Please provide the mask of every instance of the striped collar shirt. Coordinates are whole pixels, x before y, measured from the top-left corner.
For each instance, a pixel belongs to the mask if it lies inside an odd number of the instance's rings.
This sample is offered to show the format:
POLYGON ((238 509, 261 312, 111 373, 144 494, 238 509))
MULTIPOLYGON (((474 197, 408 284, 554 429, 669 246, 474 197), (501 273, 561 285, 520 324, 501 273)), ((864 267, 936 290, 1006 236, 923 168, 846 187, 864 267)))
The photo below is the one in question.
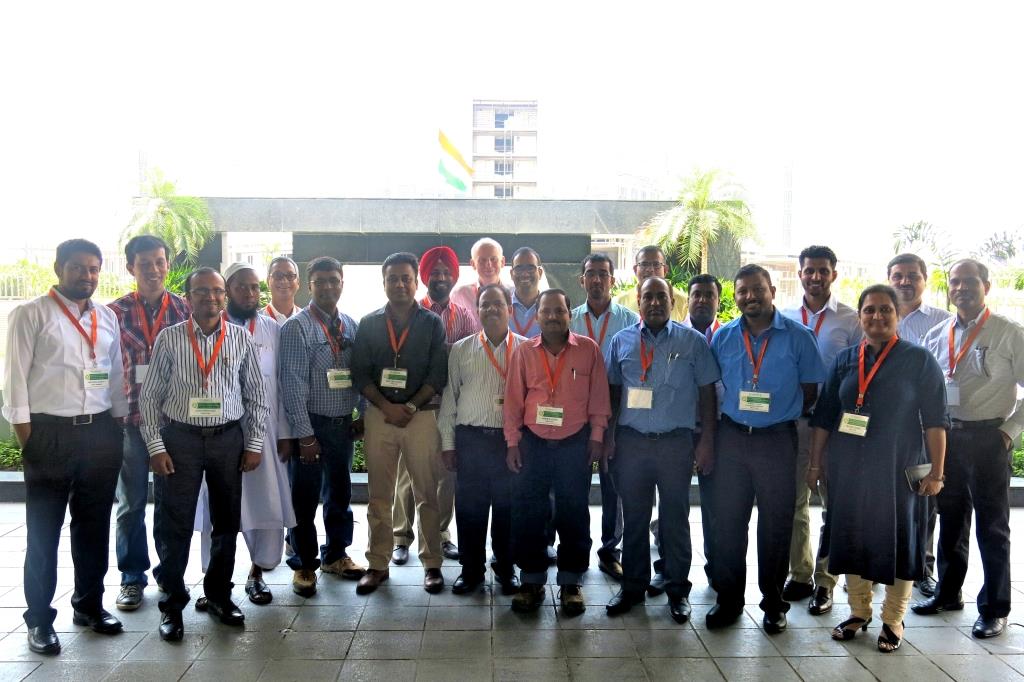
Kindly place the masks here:
POLYGON ((348 417, 360 403, 360 396, 353 387, 333 389, 328 386, 327 373, 329 369, 351 368, 354 342, 358 325, 351 317, 337 311, 330 322, 315 309, 315 304, 311 304, 292 316, 282 327, 280 341, 280 360, 278 366, 279 385, 285 412, 293 437, 301 438, 313 435, 309 414, 315 414, 326 417, 348 417), (332 321, 338 326, 341 337, 340 356, 336 358, 323 328, 314 316, 319 316, 330 330, 332 321))
POLYGON ((154 322, 159 312, 160 306, 152 307, 134 292, 117 299, 107 305, 117 317, 120 327, 120 334, 126 391, 128 396, 129 413, 128 422, 136 426, 141 422, 138 401, 145 372, 136 368, 149 366, 151 359, 152 349, 147 342, 143 330, 142 316, 145 315, 147 325, 153 332, 154 338, 162 329, 179 323, 187 319, 191 313, 190 307, 184 299, 165 290, 163 297, 169 301, 159 329, 153 329, 154 322))
POLYGON ((510 327, 517 333, 529 339, 540 336, 541 331, 537 317, 539 300, 539 296, 534 301, 532 305, 527 306, 518 299, 514 288, 511 294, 512 304, 512 313, 510 319, 510 327))
POLYGON ((922 303, 919 307, 904 317, 900 319, 898 329, 899 336, 908 342, 918 345, 923 345, 924 338, 931 329, 944 322, 954 315, 951 312, 922 303))
MULTIPOLYGON (((5 419, 12 424, 29 423, 32 412, 64 417, 101 413, 110 409, 114 417, 125 417, 128 413, 127 399, 123 390, 124 380, 119 328, 116 316, 106 307, 89 301, 85 312, 78 316, 79 323, 87 333, 91 333, 91 311, 95 310, 97 325, 96 359, 92 360, 89 344, 49 295, 43 295, 18 307, 9 315, 3 391, 4 405, 2 412, 5 419), (107 388, 85 389, 83 371, 94 368, 109 371, 109 384, 107 388)), ((54 291, 73 316, 78 310, 77 303, 65 297, 54 287, 54 291)))
POLYGON ((446 335, 446 342, 449 349, 456 342, 473 334, 480 329, 479 323, 475 321, 465 307, 454 302, 450 299, 444 304, 434 301, 428 296, 420 301, 424 307, 438 315, 444 324, 446 335))
POLYGON ((496 346, 481 332, 456 342, 450 351, 448 366, 448 382, 444 392, 438 422, 443 450, 455 450, 455 425, 464 425, 497 429, 503 427, 503 398, 505 390, 505 380, 492 364, 482 344, 488 344, 497 364, 507 370, 510 351, 526 341, 524 337, 510 332, 502 342, 496 346))
POLYGON ((141 432, 151 456, 166 451, 160 432, 165 419, 202 427, 214 427, 240 419, 246 439, 245 450, 260 452, 270 411, 256 346, 246 327, 221 322, 207 337, 192 317, 186 321, 165 329, 157 338, 150 367, 143 385, 140 398, 141 432), (223 325, 225 332, 224 342, 210 374, 208 388, 203 390, 203 377, 189 338, 188 325, 192 326, 200 351, 205 359, 209 360, 223 325), (190 399, 201 397, 222 399, 222 417, 189 417, 190 399))
POLYGON ((828 369, 839 352, 845 348, 859 343, 863 335, 857 311, 851 307, 838 301, 833 293, 822 309, 815 313, 810 311, 802 301, 800 307, 785 309, 782 314, 798 323, 803 324, 814 334, 816 342, 824 367, 828 369), (806 314, 806 323, 803 319, 806 314))
POLYGON ((619 331, 636 324, 640 321, 639 315, 635 312, 614 302, 609 302, 608 307, 602 315, 596 316, 591 312, 587 302, 573 309, 571 315, 570 330, 576 334, 589 337, 599 345, 602 355, 607 355, 612 339, 619 331), (607 328, 602 339, 602 329, 607 320, 607 328), (587 325, 587 317, 590 321, 590 329, 587 325), (592 327, 593 335, 589 334, 592 327))

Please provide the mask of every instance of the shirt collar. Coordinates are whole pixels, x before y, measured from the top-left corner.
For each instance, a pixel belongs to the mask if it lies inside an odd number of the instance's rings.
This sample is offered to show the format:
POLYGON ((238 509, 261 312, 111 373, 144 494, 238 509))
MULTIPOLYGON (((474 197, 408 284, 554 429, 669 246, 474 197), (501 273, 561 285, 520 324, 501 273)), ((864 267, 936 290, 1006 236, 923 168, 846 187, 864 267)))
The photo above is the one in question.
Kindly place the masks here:
POLYGON ((449 297, 448 301, 443 304, 433 300, 429 294, 423 299, 425 307, 432 310, 436 307, 443 311, 444 310, 451 307, 453 305, 451 300, 449 297))
MULTIPOLYGON (((605 311, 600 316, 596 316, 595 319, 599 321, 600 320, 607 315, 611 315, 615 313, 616 304, 611 300, 605 311)), ((582 310, 584 315, 593 315, 589 305, 589 301, 583 303, 582 310)))
MULTIPOLYGON (((78 302, 68 298, 62 294, 56 286, 51 288, 54 292, 61 300, 69 310, 77 310, 78 306, 78 302)), ((94 306, 94 304, 91 298, 86 299, 86 311, 91 310, 94 306)))
POLYGON ((218 319, 218 323, 209 334, 206 334, 192 315, 189 316, 189 322, 191 323, 193 330, 197 335, 206 338, 217 335, 218 334, 227 312, 224 312, 218 319))
MULTIPOLYGON (((534 347, 542 347, 543 339, 542 334, 530 339, 526 342, 530 344, 534 347)), ((578 336, 570 330, 568 338, 568 345, 574 346, 578 346, 578 336)))
POLYGON ((524 308, 528 310, 532 308, 536 307, 539 302, 539 295, 532 305, 527 306, 519 300, 516 293, 514 288, 511 294, 513 305, 517 305, 524 308))
MULTIPOLYGON (((660 332, 653 332, 642 319, 638 324, 642 336, 646 334, 647 336, 655 339, 660 337, 660 332)), ((671 319, 662 328, 661 332, 667 332, 667 336, 671 336, 671 319)))
MULTIPOLYGON (((785 329, 785 323, 779 310, 776 306, 773 311, 773 316, 769 328, 778 329, 785 329)), ((741 331, 746 329, 745 318, 741 315, 737 318, 741 331)))
POLYGON ((337 321, 340 317, 340 313, 336 305, 336 307, 331 316, 329 316, 317 306, 314 302, 310 301, 308 308, 311 314, 316 315, 325 321, 330 322, 337 321))
POLYGON ((838 301, 834 294, 830 292, 830 295, 824 307, 816 313, 811 312, 810 309, 806 307, 806 303, 803 297, 801 299, 801 307, 806 310, 809 316, 812 315, 817 315, 826 309, 836 313, 838 306, 838 301))
POLYGON ((962 325, 958 314, 953 314, 954 325, 963 329, 970 329, 976 326, 980 321, 982 317, 988 309, 985 305, 977 316, 968 322, 966 325, 962 325))

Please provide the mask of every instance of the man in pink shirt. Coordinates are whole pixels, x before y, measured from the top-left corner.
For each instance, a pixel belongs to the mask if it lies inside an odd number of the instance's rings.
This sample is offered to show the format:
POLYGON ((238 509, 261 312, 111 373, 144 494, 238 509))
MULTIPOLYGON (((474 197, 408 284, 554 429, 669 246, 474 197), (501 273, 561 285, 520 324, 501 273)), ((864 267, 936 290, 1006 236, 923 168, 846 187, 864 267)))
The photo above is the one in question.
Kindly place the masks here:
POLYGON ((601 458, 604 434, 611 412, 607 375, 600 349, 591 339, 569 332, 571 303, 565 291, 550 288, 539 296, 537 316, 542 334, 519 347, 510 359, 504 406, 504 432, 508 446, 507 463, 513 474, 512 528, 515 563, 521 567, 521 591, 512 600, 512 610, 522 612, 534 611, 543 601, 548 563, 545 532, 550 490, 554 490, 556 509, 555 528, 560 538, 557 561, 561 607, 567 616, 581 615, 586 608, 580 587, 583 573, 587 570, 591 545, 588 501, 593 463, 601 458))

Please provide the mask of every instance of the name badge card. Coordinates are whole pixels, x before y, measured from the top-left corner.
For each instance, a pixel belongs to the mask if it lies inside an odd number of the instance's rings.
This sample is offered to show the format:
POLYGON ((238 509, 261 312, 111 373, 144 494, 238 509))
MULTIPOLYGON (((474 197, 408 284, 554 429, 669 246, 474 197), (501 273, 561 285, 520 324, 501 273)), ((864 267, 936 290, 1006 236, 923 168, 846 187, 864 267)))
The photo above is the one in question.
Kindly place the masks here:
POLYGON ((542 425, 559 427, 563 426, 564 409, 561 407, 546 405, 537 405, 536 421, 538 425, 542 425))
POLYGON ((960 401, 959 386, 957 382, 948 378, 945 385, 946 391, 947 406, 960 406, 960 401))
POLYGON ((87 369, 83 371, 83 384, 85 389, 105 389, 109 387, 109 370, 87 369))
POLYGON ((138 385, 144 383, 146 377, 149 369, 149 365, 148 364, 144 365, 135 365, 135 380, 138 385))
POLYGON ((405 389, 407 384, 408 371, 404 368, 386 368, 382 371, 381 386, 388 388, 405 389))
POLYGON ((866 436, 870 418, 868 415, 848 412, 843 412, 841 418, 839 428, 839 432, 862 437, 866 436))
POLYGON ((496 395, 493 399, 493 403, 496 410, 502 410, 504 403, 504 395, 496 395))
POLYGON ((201 418, 206 417, 223 418, 223 401, 219 398, 197 397, 189 399, 189 412, 188 414, 190 418, 201 418))
POLYGON ((766 392, 750 391, 741 391, 739 395, 739 410, 744 411, 766 413, 770 411, 770 393, 766 392))
POLYGON ((627 394, 627 408, 632 409, 652 409, 653 399, 653 390, 648 388, 634 387, 629 387, 627 394))
POLYGON ((331 389, 343 389, 352 387, 351 369, 345 368, 343 369, 330 369, 326 371, 327 376, 328 386, 331 389))

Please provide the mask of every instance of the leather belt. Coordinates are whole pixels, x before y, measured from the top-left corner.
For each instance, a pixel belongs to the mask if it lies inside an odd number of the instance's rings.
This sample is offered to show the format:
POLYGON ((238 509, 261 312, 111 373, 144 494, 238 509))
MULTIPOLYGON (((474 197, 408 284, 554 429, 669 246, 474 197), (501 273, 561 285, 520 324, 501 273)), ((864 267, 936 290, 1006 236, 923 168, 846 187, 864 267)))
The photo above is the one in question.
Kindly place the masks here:
POLYGON ((347 415, 335 417, 326 416, 313 413, 309 413, 310 421, 333 426, 342 425, 350 423, 352 419, 351 415, 347 415))
POLYGON ((631 436, 653 441, 683 437, 691 433, 692 429, 682 428, 678 428, 671 431, 658 433, 645 433, 628 426, 618 426, 619 430, 628 432, 631 436))
POLYGON ((470 425, 457 424, 455 429, 469 429, 487 436, 503 436, 504 432, 502 428, 483 427, 470 425))
POLYGON ((722 422, 731 426, 742 433, 749 435, 754 435, 766 433, 774 433, 794 429, 796 424, 793 420, 781 422, 764 427, 754 427, 739 423, 723 413, 721 417, 722 422))
POLYGON ((205 438, 221 434, 239 425, 239 421, 237 420, 225 423, 221 425, 210 427, 204 427, 171 420, 168 425, 186 432, 195 434, 205 438))
POLYGON ((100 413, 79 415, 68 417, 56 416, 43 413, 36 413, 30 414, 30 422, 43 423, 47 423, 76 426, 90 425, 110 416, 110 411, 107 410, 100 413))
POLYGON ((951 424, 952 429, 972 430, 977 429, 992 428, 996 428, 1000 426, 1004 423, 1004 419, 995 419, 968 421, 952 419, 951 424))

